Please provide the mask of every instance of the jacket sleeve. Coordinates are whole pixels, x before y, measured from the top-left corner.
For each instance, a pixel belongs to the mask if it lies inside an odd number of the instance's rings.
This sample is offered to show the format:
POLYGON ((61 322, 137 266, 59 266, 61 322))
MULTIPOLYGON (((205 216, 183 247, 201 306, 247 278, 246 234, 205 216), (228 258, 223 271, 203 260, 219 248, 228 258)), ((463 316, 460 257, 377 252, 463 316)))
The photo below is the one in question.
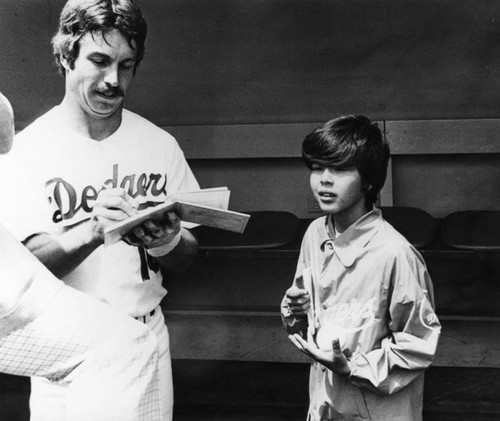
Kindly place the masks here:
POLYGON ((356 352, 350 357, 349 364, 351 371, 351 381, 356 385, 381 394, 392 394, 406 386, 432 364, 435 355, 441 330, 441 325, 435 313, 432 283, 424 262, 419 253, 410 246, 399 248, 388 260, 385 275, 390 277, 391 292, 388 310, 389 314, 389 334, 381 340, 380 347, 365 353, 356 352))

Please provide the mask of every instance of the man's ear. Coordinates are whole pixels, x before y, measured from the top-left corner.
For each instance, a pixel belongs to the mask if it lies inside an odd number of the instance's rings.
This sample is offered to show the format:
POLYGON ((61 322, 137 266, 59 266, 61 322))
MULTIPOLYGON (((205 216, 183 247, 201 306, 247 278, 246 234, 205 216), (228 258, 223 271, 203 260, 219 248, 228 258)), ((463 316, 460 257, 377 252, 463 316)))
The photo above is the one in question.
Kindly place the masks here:
POLYGON ((60 62, 63 67, 64 68, 66 72, 73 69, 74 66, 71 66, 67 59, 62 55, 60 57, 60 62))

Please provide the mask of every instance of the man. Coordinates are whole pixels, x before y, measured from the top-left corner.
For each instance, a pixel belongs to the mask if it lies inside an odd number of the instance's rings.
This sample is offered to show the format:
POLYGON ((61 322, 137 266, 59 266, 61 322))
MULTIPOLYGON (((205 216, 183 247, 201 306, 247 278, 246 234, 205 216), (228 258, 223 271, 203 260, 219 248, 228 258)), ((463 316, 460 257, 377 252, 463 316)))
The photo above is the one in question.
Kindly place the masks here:
MULTIPOLYGON (((66 388, 65 398, 61 400, 59 415, 51 420, 80 421, 149 421, 161 419, 161 399, 158 376, 158 341, 154 334, 144 325, 120 313, 108 306, 66 285, 57 279, 0 224, 0 372, 24 376, 41 376, 50 379, 66 388)), ((12 108, 6 98, 0 93, 0 154, 7 153, 12 145, 14 129, 12 108)))
MULTIPOLYGON (((162 376, 160 384, 165 404, 164 419, 171 419, 173 399, 168 332, 159 305, 166 292, 162 285, 160 265, 171 270, 180 270, 191 262, 197 250, 196 239, 180 223, 178 216, 171 211, 160 220, 150 220, 130 233, 126 241, 104 246, 104 232, 111 224, 135 214, 137 210, 163 202, 169 194, 200 189, 175 139, 167 133, 138 115, 123 108, 124 98, 144 54, 147 26, 140 10, 131 0, 69 0, 61 12, 58 31, 52 41, 56 62, 65 79, 65 94, 62 102, 29 126, 17 136, 11 155, 16 168, 24 168, 32 181, 22 185, 15 183, 11 197, 17 207, 10 226, 29 249, 57 276, 67 284, 102 300, 123 312, 144 322, 155 332, 160 343, 159 369, 162 376), (49 199, 39 199, 41 191, 49 199)), ((32 379, 31 411, 42 419, 53 420, 54 396, 58 396, 56 385, 45 380, 32 379)))

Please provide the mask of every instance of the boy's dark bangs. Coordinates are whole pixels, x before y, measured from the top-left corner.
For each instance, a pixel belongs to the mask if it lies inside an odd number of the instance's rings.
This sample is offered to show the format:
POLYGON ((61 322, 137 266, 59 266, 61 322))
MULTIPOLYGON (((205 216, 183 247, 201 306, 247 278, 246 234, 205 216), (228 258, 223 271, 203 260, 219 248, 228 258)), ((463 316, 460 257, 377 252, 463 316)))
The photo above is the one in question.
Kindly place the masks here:
POLYGON ((347 156, 345 155, 336 153, 336 154, 329 155, 320 157, 312 157, 310 161, 323 167, 328 167, 332 168, 336 170, 346 170, 351 169, 355 167, 354 161, 351 156, 347 156))
POLYGON ((320 142, 315 150, 306 151, 310 162, 324 167, 330 167, 339 170, 348 170, 356 167, 356 157, 357 153, 355 145, 349 142, 337 142, 333 148, 332 142, 320 142))

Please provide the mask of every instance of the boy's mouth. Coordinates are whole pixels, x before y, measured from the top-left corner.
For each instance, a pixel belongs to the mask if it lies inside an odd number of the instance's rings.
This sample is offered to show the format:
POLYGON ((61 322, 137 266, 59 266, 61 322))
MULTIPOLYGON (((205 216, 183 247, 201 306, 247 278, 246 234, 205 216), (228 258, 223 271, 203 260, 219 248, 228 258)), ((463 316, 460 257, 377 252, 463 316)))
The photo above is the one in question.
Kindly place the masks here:
POLYGON ((318 192, 319 199, 323 202, 331 202, 335 200, 336 196, 336 195, 330 192, 320 191, 322 192, 318 192))
POLYGON ((322 198, 333 198, 337 196, 333 193, 324 191, 321 191, 317 194, 322 198))

